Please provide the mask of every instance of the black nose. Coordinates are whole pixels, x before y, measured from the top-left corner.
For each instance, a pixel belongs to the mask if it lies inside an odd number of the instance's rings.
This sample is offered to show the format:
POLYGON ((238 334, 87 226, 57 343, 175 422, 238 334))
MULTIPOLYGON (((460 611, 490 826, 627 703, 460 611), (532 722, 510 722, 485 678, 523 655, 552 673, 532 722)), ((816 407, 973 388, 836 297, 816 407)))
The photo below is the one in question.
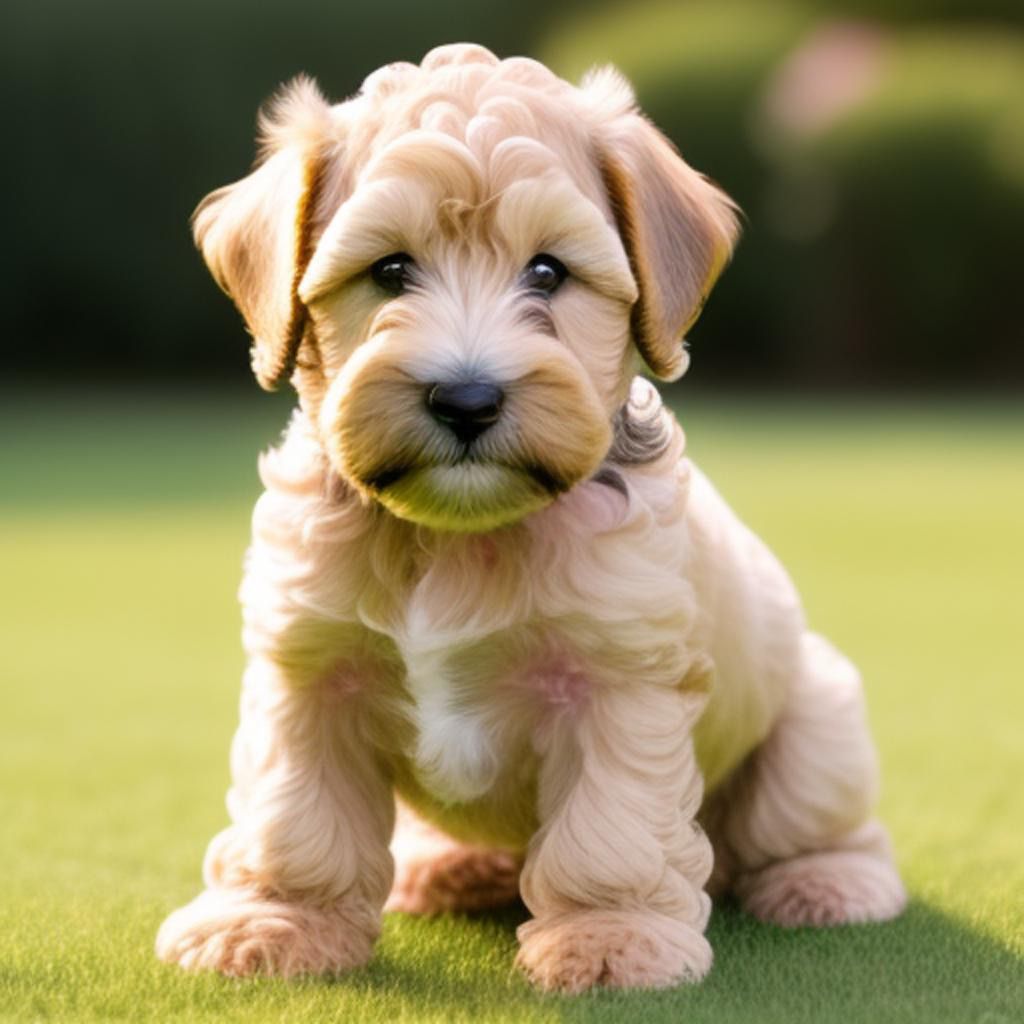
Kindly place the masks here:
POLYGON ((493 384, 482 382, 463 382, 447 384, 433 384, 427 389, 427 407, 434 419, 452 431, 459 440, 468 444, 494 424, 499 417, 503 396, 502 390, 493 384))

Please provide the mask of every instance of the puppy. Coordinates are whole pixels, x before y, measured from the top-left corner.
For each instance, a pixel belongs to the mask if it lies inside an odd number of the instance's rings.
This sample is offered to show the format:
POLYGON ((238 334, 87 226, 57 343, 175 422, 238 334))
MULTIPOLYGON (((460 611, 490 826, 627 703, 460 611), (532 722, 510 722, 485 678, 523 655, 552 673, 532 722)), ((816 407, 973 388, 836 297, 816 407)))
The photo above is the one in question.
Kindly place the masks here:
POLYGON ((730 255, 737 231, 734 204, 689 166, 636 108, 629 86, 612 70, 594 72, 576 89, 530 59, 500 60, 479 46, 455 45, 374 72, 352 100, 330 107, 309 80, 293 83, 263 120, 263 157, 253 174, 206 197, 194 216, 195 236, 213 276, 238 305, 254 338, 253 368, 266 389, 291 379, 300 402, 280 446, 266 454, 241 596, 248 661, 231 761, 230 826, 211 842, 204 865, 205 891, 163 923, 156 946, 163 960, 231 975, 342 972, 369 960, 385 906, 421 913, 491 906, 521 895, 533 918, 519 928, 518 965, 543 990, 670 986, 708 973, 710 891, 731 891, 751 914, 782 925, 827 925, 892 918, 905 903, 884 830, 872 817, 877 772, 856 669, 824 639, 809 632, 788 576, 684 455, 684 435, 638 367, 671 381, 687 368, 682 338, 730 255))

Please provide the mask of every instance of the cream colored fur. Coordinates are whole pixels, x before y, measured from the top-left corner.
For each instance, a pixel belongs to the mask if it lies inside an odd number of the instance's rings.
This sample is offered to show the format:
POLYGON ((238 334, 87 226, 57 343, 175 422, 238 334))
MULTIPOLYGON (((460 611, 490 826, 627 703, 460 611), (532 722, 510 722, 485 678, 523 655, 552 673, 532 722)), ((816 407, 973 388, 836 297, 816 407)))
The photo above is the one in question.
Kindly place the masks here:
POLYGON ((419 914, 495 905, 521 892, 533 918, 520 929, 519 966, 544 989, 661 986, 702 978, 713 959, 704 934, 714 891, 732 890, 760 918, 788 925, 880 920, 899 913, 905 898, 882 829, 871 817, 877 775, 856 669, 807 626, 789 577, 684 455, 684 436, 649 384, 634 376, 641 355, 663 377, 686 368, 680 337, 727 258, 736 232, 731 203, 688 166, 638 113, 626 83, 606 70, 574 89, 531 60, 499 61, 481 47, 453 46, 373 74, 355 99, 329 107, 309 83, 295 85, 265 124, 265 160, 251 176, 207 198, 196 216, 196 235, 211 269, 248 318, 262 380, 289 366, 288 337, 301 338, 293 379, 301 401, 281 444, 260 460, 263 483, 242 590, 247 667, 232 760, 231 825, 211 843, 204 869, 206 891, 163 923, 156 946, 163 960, 233 974, 341 971, 367 962, 385 905, 419 914), (499 421, 474 443, 474 462, 424 410, 425 387, 469 375, 497 382, 506 393, 499 421), (548 300, 522 291, 519 274, 537 252, 558 256, 571 276, 548 300), (382 294, 365 270, 392 251, 416 258, 416 284, 397 298, 382 294))

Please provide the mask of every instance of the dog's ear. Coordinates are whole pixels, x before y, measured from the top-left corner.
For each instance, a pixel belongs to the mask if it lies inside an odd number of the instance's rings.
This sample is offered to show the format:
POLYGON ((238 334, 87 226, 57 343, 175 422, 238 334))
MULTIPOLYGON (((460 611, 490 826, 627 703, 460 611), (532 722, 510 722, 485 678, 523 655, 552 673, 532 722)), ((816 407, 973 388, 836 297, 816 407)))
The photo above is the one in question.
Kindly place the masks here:
POLYGON ((673 145, 640 113, 632 111, 614 120, 602 134, 600 153, 601 170, 617 224, 640 292, 631 316, 634 340, 648 367, 661 379, 674 380, 681 376, 689 364, 683 334, 698 317, 706 297, 730 257, 738 233, 737 208, 723 192, 686 164, 673 145))
POLYGON ((271 391, 291 375, 308 316, 296 290, 312 254, 317 211, 325 188, 332 139, 330 108, 311 79, 298 78, 286 87, 260 117, 262 153, 256 168, 248 177, 210 193, 200 204, 193 215, 193 235, 215 280, 234 301, 253 336, 252 363, 258 382, 271 391))

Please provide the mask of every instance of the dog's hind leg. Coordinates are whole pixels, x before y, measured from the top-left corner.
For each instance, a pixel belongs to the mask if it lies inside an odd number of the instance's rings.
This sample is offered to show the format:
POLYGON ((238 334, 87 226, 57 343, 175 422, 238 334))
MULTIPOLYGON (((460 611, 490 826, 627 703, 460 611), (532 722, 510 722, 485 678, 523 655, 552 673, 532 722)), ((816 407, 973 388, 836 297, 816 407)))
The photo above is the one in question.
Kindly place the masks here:
POLYGON ((391 884, 392 862, 387 846, 394 815, 393 795, 375 752, 368 747, 357 709, 336 707, 339 691, 344 700, 344 687, 300 686, 271 660, 257 657, 246 671, 240 726, 232 750, 233 787, 228 797, 233 824, 211 842, 204 865, 205 892, 165 920, 157 939, 157 955, 191 970, 212 969, 229 975, 325 973, 345 970, 367 962, 379 930, 382 907, 391 884))
POLYGON ((400 802, 395 833, 391 847, 395 863, 395 879, 385 910, 427 915, 448 912, 475 911, 508 905, 517 899, 522 857, 514 852, 461 842, 422 819, 409 807, 400 802))
POLYGON ((744 908, 762 920, 787 926, 826 925, 885 920, 898 915, 907 899, 894 864, 885 828, 871 816, 877 788, 876 754, 868 732, 860 677, 854 666, 821 637, 807 632, 801 647, 801 669, 782 714, 766 741, 712 801, 707 816, 719 855, 731 874, 731 886, 744 908))

